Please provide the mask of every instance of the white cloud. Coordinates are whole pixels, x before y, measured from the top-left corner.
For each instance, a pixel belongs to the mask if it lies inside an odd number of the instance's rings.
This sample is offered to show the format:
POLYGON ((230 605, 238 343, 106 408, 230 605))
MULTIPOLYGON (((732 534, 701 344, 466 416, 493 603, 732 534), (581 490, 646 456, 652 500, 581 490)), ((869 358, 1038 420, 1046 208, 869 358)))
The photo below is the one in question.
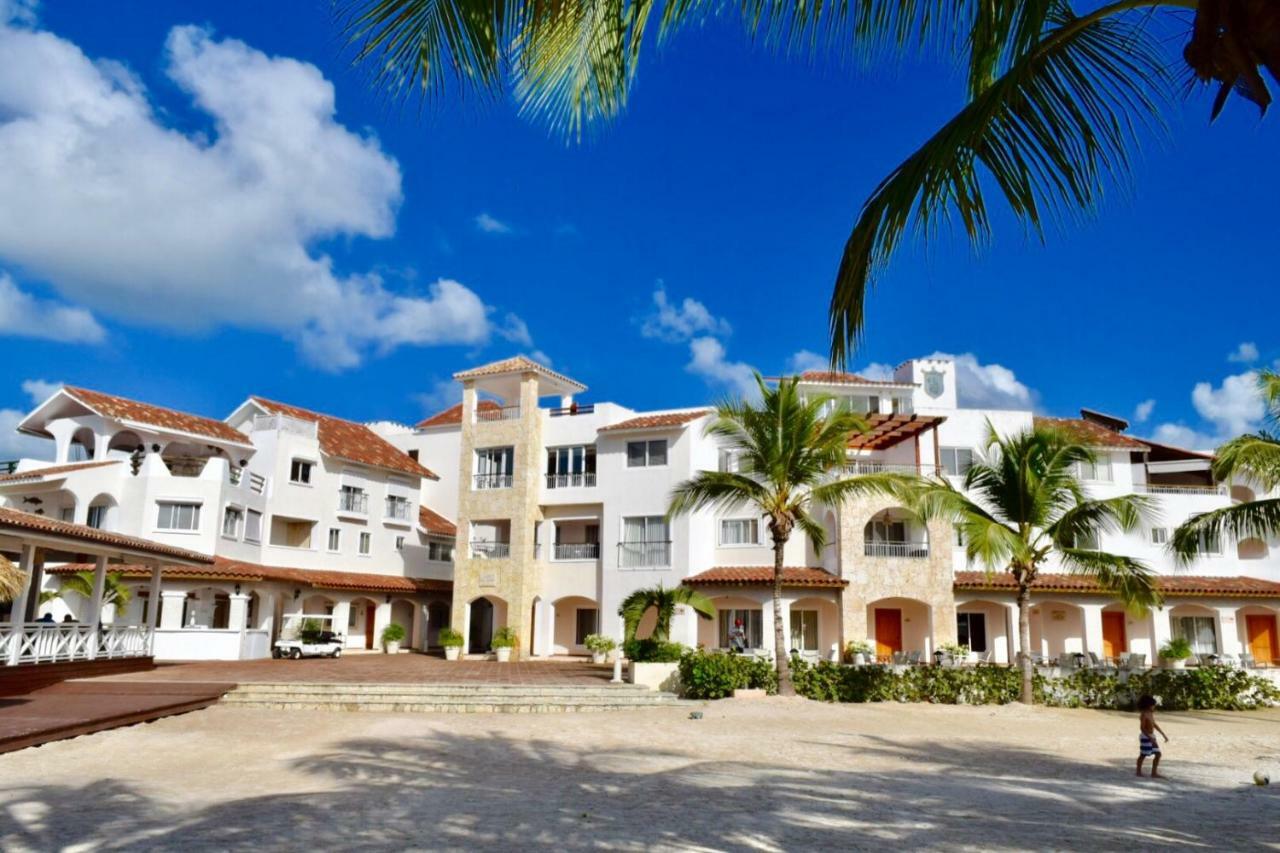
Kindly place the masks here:
POLYGON ((862 368, 855 371, 854 372, 864 378, 875 381, 890 381, 894 379, 895 370, 893 366, 885 363, 873 362, 862 368))
POLYGON ((1242 342, 1235 350, 1226 357, 1229 362, 1249 364, 1258 361, 1260 354, 1255 342, 1242 342))
POLYGON ((696 335, 725 336, 731 333, 731 327, 727 320, 717 317, 710 312, 703 303, 688 297, 677 303, 671 303, 664 288, 660 286, 653 292, 654 312, 642 318, 641 332, 643 336, 674 343, 690 340, 696 335))
POLYGON ((512 227, 506 223, 492 216, 486 212, 482 212, 474 217, 473 221, 477 229, 484 233, 505 235, 512 233, 512 227))
POLYGON ((35 25, 37 18, 36 12, 38 5, 38 0, 0 0, 0 25, 11 23, 19 25, 30 26, 35 25))
MULTIPOLYGON (((29 411, 16 408, 0 408, 0 460, 9 460, 21 458, 52 459, 53 443, 47 439, 24 435, 17 432, 17 426, 29 411)), ((40 379, 28 379, 21 383, 21 388, 30 400, 31 407, 40 404, 64 383, 40 379)))
POLYGON ((1133 416, 1134 423, 1144 423, 1148 421, 1156 405, 1156 400, 1152 399, 1148 399, 1139 403, 1135 408, 1133 416))
POLYGON ((521 318, 512 313, 507 313, 503 326, 496 329, 497 333, 506 340, 524 347, 530 347, 534 344, 527 325, 521 318))
POLYGON ((29 398, 33 405, 38 405, 46 400, 65 384, 60 381, 50 381, 43 379, 29 379, 21 382, 21 389, 29 398))
POLYGON ((529 352, 528 356, 535 361, 547 367, 553 367, 553 361, 547 353, 541 350, 536 349, 529 352))
POLYGON ((959 405, 963 407, 997 409, 1034 409, 1039 395, 1018 379, 1013 371, 999 364, 982 364, 972 352, 959 355, 936 352, 926 358, 954 360, 957 374, 956 383, 959 405))
POLYGON ((1166 423, 1158 426, 1152 435, 1152 439, 1156 442, 1193 450, 1210 451, 1217 446, 1222 443, 1220 439, 1181 424, 1166 423))
POLYGON ((101 343, 105 338, 107 333, 88 310, 39 299, 21 290, 8 274, 0 272, 0 335, 4 335, 60 341, 68 343, 101 343))
POLYGON ((830 362, 827 357, 806 349, 802 349, 793 354, 788 361, 788 373, 793 374, 798 374, 810 371, 823 371, 830 370, 830 362))
POLYGON ((1258 373, 1252 370, 1225 377, 1218 387, 1207 381, 1198 382, 1192 390, 1191 399, 1194 408, 1204 423, 1199 426, 1189 426, 1183 423, 1166 423, 1158 425, 1152 435, 1154 440, 1189 448, 1205 450, 1211 449, 1238 435, 1259 430, 1266 413, 1266 408, 1257 384, 1258 373))
MULTIPOLYGON (((383 352, 401 345, 482 344, 493 332, 489 309, 475 293, 456 281, 440 280, 423 295, 395 292, 374 273, 342 274, 317 246, 325 240, 390 237, 401 198, 400 168, 372 136, 352 132, 337 121, 333 86, 315 66, 284 57, 269 56, 233 39, 216 40, 204 29, 181 25, 168 33, 165 72, 211 121, 213 135, 176 130, 154 109, 141 82, 118 62, 90 60, 75 44, 47 32, 0 25, 0 257, 54 286, 61 296, 95 312, 142 324, 188 331, 233 326, 279 333, 297 342, 305 357, 330 370, 354 366, 370 351, 383 352)), ((88 329, 93 317, 85 312, 77 320, 88 329)))
POLYGON ((755 398, 759 392, 755 377, 755 369, 750 365, 743 362, 727 361, 724 345, 714 337, 696 337, 688 343, 692 360, 686 365, 686 370, 702 377, 712 384, 725 387, 732 393, 749 398, 755 398))
POLYGON ((462 399, 462 385, 453 379, 436 379, 427 391, 420 392, 412 395, 413 399, 421 406, 422 411, 425 416, 430 416, 460 403, 462 399))

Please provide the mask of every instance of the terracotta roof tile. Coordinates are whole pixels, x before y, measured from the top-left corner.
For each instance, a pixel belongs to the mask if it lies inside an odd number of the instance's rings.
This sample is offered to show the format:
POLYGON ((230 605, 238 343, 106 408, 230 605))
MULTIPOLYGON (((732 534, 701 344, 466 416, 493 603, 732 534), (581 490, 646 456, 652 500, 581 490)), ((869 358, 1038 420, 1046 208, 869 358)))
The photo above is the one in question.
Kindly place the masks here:
MULTIPOLYGON (((684 579, 683 584, 693 586, 739 586, 772 585, 774 570, 773 566, 751 566, 749 567, 717 567, 684 579)), ((787 587, 822 588, 840 589, 849 583, 821 568, 803 567, 784 567, 783 572, 783 585, 787 587)))
POLYGON ((50 476, 55 476, 70 473, 76 471, 121 464, 121 460, 103 460, 105 461, 75 463, 34 469, 12 474, 0 475, 0 484, 5 484, 39 479, 50 476))
MULTIPOLYGON (((273 581, 296 584, 316 589, 338 589, 377 592, 396 592, 447 591, 452 589, 452 582, 448 581, 366 573, 266 566, 217 556, 211 565, 196 567, 166 565, 162 567, 162 579, 179 580, 221 580, 250 582, 273 581)), ((126 577, 150 577, 151 568, 136 564, 110 565, 110 571, 120 573, 126 577)), ((90 564, 65 564, 44 570, 53 575, 68 574, 94 567, 90 564)))
POLYGON ((452 378, 461 381, 505 374, 527 372, 535 372, 581 390, 586 390, 585 386, 569 377, 555 371, 523 355, 513 357, 456 373, 452 378))
POLYGON ((711 414, 712 410, 702 408, 702 410, 653 414, 639 416, 600 428, 599 432, 643 430, 679 427, 696 420, 706 415, 711 414))
MULTIPOLYGON (((461 424, 463 404, 459 403, 419 422, 414 426, 418 429, 461 424)), ((481 412, 499 411, 502 407, 494 400, 479 400, 476 408, 481 412)))
POLYGON ((88 389, 65 385, 63 391, 101 416, 130 421, 160 428, 193 434, 244 445, 250 445, 248 437, 222 421, 182 412, 88 389))
MULTIPOLYGON (((1280 582, 1240 576, 1213 577, 1209 576, 1170 575, 1157 577, 1158 589, 1166 596, 1280 597, 1280 582)), ((1112 595, 1091 578, 1069 574, 1041 574, 1032 585, 1033 591, 1103 595, 1112 595)), ((988 574, 984 572, 968 571, 955 573, 954 588, 958 590, 977 590, 1016 591, 1016 584, 1012 576, 1006 572, 988 574)))
POLYGON ((83 525, 66 522, 14 509, 0 507, 0 530, 46 534, 85 544, 100 545, 143 554, 180 559, 205 564, 213 563, 213 558, 203 554, 137 537, 105 531, 83 525))
POLYGON ((269 412, 316 423, 320 450, 329 456, 374 467, 393 470, 417 476, 438 479, 436 475, 367 427, 362 424, 254 396, 250 399, 269 412))
POLYGON ((839 384, 898 387, 905 388, 914 387, 912 383, 906 383, 889 380, 875 380, 853 373, 833 371, 810 370, 799 373, 798 378, 803 382, 808 382, 826 384, 839 384))
POLYGON ((425 506, 419 506, 419 525, 430 534, 452 537, 456 536, 457 531, 455 523, 425 506))
POLYGON ((1074 441, 1087 446, 1136 450, 1140 451, 1148 449, 1147 445, 1138 440, 1106 428, 1096 423, 1077 418, 1063 418, 1036 416, 1033 424, 1039 428, 1044 427, 1058 429, 1074 441))
POLYGON ((945 421, 945 417, 935 416, 898 414, 897 415, 877 414, 865 416, 869 428, 867 432, 851 436, 848 443, 849 449, 860 450, 883 450, 915 437, 945 421))

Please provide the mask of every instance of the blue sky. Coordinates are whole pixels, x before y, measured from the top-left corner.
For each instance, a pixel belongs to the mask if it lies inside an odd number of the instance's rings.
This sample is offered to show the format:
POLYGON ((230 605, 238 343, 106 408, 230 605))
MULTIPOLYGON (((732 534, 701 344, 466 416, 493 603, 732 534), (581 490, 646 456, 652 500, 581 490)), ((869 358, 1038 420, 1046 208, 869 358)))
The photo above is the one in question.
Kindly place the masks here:
MULTIPOLYGON (((387 104, 348 61, 326 2, 135 2, 104 7, 0 1, 0 40, 0 319, 9 357, 0 362, 0 432, 52 382, 69 382, 221 417, 251 392, 358 419, 414 420, 448 400, 452 371, 517 352, 536 353, 592 388, 588 396, 646 408, 701 404, 741 385, 751 366, 775 374, 825 351, 826 305, 839 252, 863 198, 886 172, 960 105, 962 82, 949 68, 922 62, 879 73, 783 57, 750 45, 730 23, 682 34, 644 62, 627 115, 583 145, 568 145, 517 115, 509 102, 467 97, 420 112, 387 104)), ((1238 99, 1211 128, 1203 94, 1173 110, 1171 143, 1148 140, 1130 193, 1118 187, 1094 221, 1036 242, 1001 215, 994 244, 977 256, 959 238, 899 253, 874 295, 858 369, 940 352, 960 355, 976 401, 1029 405, 1059 415, 1087 406, 1145 419, 1134 431, 1201 445, 1259 422, 1249 371, 1276 359, 1272 205, 1280 180, 1271 169, 1280 130, 1238 99)), ((30 449, 4 435, 0 457, 30 449)))

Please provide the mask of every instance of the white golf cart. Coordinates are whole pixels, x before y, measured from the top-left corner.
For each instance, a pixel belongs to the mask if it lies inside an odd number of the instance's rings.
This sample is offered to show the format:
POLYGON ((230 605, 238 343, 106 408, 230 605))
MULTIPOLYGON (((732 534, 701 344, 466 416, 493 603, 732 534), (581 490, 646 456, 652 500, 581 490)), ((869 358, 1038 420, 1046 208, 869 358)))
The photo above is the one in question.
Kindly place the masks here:
POLYGON ((337 658, 341 656, 345 637, 330 631, 321 631, 305 638, 279 639, 272 648, 272 657, 277 659, 286 657, 296 660, 305 657, 326 657, 337 658))

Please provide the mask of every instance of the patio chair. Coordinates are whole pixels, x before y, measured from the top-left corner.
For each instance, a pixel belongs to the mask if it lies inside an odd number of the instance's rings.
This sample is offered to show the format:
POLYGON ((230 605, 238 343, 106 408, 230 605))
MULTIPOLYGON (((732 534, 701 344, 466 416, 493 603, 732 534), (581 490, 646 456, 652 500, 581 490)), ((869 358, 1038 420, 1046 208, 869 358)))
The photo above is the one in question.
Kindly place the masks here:
POLYGON ((1088 665, 1092 668, 1098 668, 1102 666, 1103 662, 1096 653, 1088 652, 1087 655, 1088 665))
POLYGON ((919 665, 922 661, 923 653, 920 651, 913 651, 908 655, 907 662, 911 665, 919 665))
POLYGON ((1243 668, 1250 669, 1256 668, 1257 665, 1251 653, 1241 653, 1241 664, 1243 668))

